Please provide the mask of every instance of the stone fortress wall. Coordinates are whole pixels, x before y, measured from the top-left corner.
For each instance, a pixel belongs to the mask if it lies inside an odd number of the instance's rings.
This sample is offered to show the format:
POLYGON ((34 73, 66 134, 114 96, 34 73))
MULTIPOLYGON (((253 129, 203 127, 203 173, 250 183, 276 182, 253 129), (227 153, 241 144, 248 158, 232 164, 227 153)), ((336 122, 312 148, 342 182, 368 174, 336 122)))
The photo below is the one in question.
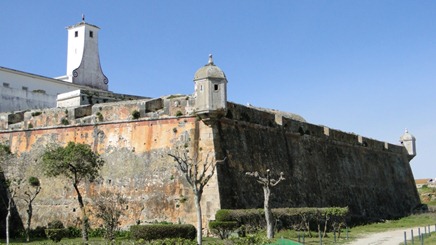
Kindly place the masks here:
POLYGON ((409 154, 404 147, 333 129, 287 118, 235 104, 229 104, 226 118, 221 119, 215 130, 217 135, 214 139, 222 157, 227 157, 226 165, 218 167, 218 179, 222 208, 263 208, 263 192, 256 182, 244 176, 246 172, 258 171, 264 173, 268 168, 277 176, 283 171, 286 179, 273 190, 272 207, 305 207, 348 206, 353 216, 362 220, 383 219, 404 216, 420 205, 417 191, 414 187, 414 179, 409 163, 409 154))
MULTIPOLYGON (((226 158, 225 163, 218 165, 216 174, 205 190, 202 202, 205 222, 214 218, 215 212, 221 208, 258 208, 263 206, 263 193, 258 183, 244 176, 246 171, 264 171, 270 167, 274 175, 284 171, 286 180, 273 190, 272 207, 302 207, 349 206, 353 215, 368 219, 398 217, 408 214, 420 204, 409 163, 408 154, 404 147, 383 142, 285 117, 281 114, 228 102, 226 116, 206 124, 193 112, 193 97, 182 95, 168 97, 73 107, 0 114, 0 143, 10 145, 13 152, 19 156, 18 164, 8 167, 6 175, 19 174, 26 176, 34 175, 41 178, 43 190, 36 200, 33 226, 44 225, 54 219, 62 219, 71 225, 77 223, 78 205, 71 185, 60 179, 47 179, 42 175, 38 159, 48 144, 56 143, 63 145, 70 141, 88 144, 106 160, 101 179, 95 183, 87 183, 81 187, 86 201, 92 207, 92 200, 101 191, 107 189, 121 192, 127 197, 126 214, 122 219, 122 226, 127 227, 138 222, 167 221, 195 224, 195 209, 190 188, 178 171, 174 162, 167 154, 175 151, 175 146, 184 144, 191 153, 196 152, 200 154, 215 153, 218 159, 226 158), (139 118, 132 117, 134 110, 139 112, 139 118)), ((26 218, 24 204, 16 200, 21 219, 26 218)), ((91 214, 93 224, 99 223, 91 214)))

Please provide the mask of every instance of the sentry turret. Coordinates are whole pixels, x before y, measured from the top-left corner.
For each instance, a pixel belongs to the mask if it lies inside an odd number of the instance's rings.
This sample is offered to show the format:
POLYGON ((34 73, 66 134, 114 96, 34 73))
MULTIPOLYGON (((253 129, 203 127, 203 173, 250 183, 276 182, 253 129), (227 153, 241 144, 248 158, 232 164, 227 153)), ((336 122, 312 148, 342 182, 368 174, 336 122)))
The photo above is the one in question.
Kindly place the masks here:
POLYGON ((214 64, 213 60, 212 55, 209 55, 209 60, 207 64, 201 68, 196 72, 194 77, 195 89, 194 95, 195 99, 195 113, 201 118, 205 121, 213 120, 225 115, 227 112, 227 90, 226 86, 228 82, 224 73, 219 67, 214 64))
POLYGON ((407 129, 405 129, 405 133, 400 137, 400 142, 406 149, 408 153, 409 157, 409 161, 415 157, 416 155, 416 139, 413 135, 409 133, 407 129))

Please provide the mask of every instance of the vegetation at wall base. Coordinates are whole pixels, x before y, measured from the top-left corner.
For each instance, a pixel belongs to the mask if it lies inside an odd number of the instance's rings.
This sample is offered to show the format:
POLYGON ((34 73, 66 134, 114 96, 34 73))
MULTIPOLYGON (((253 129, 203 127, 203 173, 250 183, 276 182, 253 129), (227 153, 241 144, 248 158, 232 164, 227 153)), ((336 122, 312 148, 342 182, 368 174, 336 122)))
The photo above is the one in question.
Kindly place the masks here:
MULTIPOLYGON (((431 225, 433 232, 436 221, 436 213, 424 213, 410 216, 395 220, 386 220, 382 222, 360 226, 353 227, 349 230, 348 235, 349 239, 347 241, 346 228, 342 229, 342 234, 339 239, 336 232, 336 244, 345 244, 363 235, 370 233, 383 232, 392 229, 404 229, 404 231, 409 231, 411 227, 415 227, 431 225)), ((320 240, 317 233, 313 231, 313 237, 310 239, 308 232, 292 230, 283 228, 276 233, 276 239, 269 241, 266 238, 266 232, 262 230, 251 233, 247 233, 245 237, 236 237, 238 233, 233 233, 228 239, 224 240, 217 238, 208 237, 203 240, 205 245, 217 245, 222 244, 226 245, 237 244, 279 244, 280 239, 291 240, 297 242, 299 237, 302 243, 304 235, 305 244, 319 244, 320 240)), ((180 243, 167 243, 170 244, 187 244, 185 245, 197 244, 189 239, 178 239, 180 238, 154 240, 148 241, 144 239, 135 240, 132 235, 130 239, 127 231, 118 231, 115 244, 163 244, 162 242, 176 241, 180 243)), ((32 236, 32 242, 26 243, 24 238, 16 238, 11 240, 11 244, 52 244, 54 243, 46 238, 39 238, 32 236)), ((59 244, 79 244, 82 242, 81 238, 72 238, 71 234, 63 238, 59 244)), ((323 238, 323 244, 333 244, 334 236, 334 232, 327 232, 326 237, 323 238)), ((100 237, 92 237, 89 244, 107 244, 107 241, 100 237)), ((436 239, 436 233, 432 232, 431 237, 425 237, 425 244, 436 245, 432 239, 436 239)), ((30 231, 35 235, 37 230, 45 229, 45 227, 40 227, 30 231)), ((68 233, 75 229, 80 233, 80 229, 67 227, 68 233)), ((5 240, 0 240, 1 244, 5 240)), ((92 230, 99 230, 95 228, 92 230)), ((170 224, 166 226, 172 226, 170 224)), ((415 245, 417 240, 415 239, 415 245)), ((101 232, 99 231, 94 234, 101 232)))
POLYGON ((59 242, 65 237, 66 233, 65 229, 61 228, 62 229, 45 229, 45 233, 48 239, 49 239, 57 243, 58 242, 59 242))
MULTIPOLYGON (((278 230, 283 229, 291 229, 295 230, 308 231, 310 236, 315 236, 310 232, 320 230, 323 234, 324 237, 328 231, 337 230, 339 235, 342 228, 346 227, 349 217, 349 211, 347 207, 330 207, 328 208, 280 208, 272 209, 273 216, 278 220, 276 227, 278 230)), ((217 221, 237 221, 240 225, 244 225, 248 233, 254 232, 263 228, 266 227, 263 209, 239 209, 235 210, 223 209, 217 211, 215 217, 217 221)))
POLYGON ((144 239, 142 240, 149 241, 159 239, 174 238, 195 239, 196 235, 196 229, 193 225, 189 225, 181 224, 183 225, 175 224, 171 225, 157 224, 150 225, 135 225, 130 227, 131 237, 137 240, 144 239))
POLYGON ((214 234, 218 235, 221 239, 225 239, 236 229, 240 226, 237 221, 210 221, 209 224, 209 228, 214 234))

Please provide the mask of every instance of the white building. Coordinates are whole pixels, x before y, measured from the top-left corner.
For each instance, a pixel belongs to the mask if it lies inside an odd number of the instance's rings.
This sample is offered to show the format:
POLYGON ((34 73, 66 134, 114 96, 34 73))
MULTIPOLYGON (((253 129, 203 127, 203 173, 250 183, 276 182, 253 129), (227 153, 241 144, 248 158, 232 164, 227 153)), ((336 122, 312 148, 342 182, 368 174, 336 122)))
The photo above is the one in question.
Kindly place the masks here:
POLYGON ((63 93, 81 89, 90 89, 89 87, 66 82, 60 80, 11 69, 3 67, 0 67, 0 112, 9 112, 30 109, 52 108, 56 106, 57 95, 63 93))
MULTIPOLYGON (((57 96, 60 94, 77 90, 83 90, 108 93, 108 78, 103 74, 100 63, 98 48, 98 27, 85 22, 84 17, 81 22, 68 28, 67 75, 56 78, 51 78, 3 67, 0 66, 0 112, 8 112, 32 109, 52 108, 57 106, 57 96)), ((120 100, 116 96, 112 96, 114 100, 120 100)), ((83 99, 84 103, 88 103, 83 99)))

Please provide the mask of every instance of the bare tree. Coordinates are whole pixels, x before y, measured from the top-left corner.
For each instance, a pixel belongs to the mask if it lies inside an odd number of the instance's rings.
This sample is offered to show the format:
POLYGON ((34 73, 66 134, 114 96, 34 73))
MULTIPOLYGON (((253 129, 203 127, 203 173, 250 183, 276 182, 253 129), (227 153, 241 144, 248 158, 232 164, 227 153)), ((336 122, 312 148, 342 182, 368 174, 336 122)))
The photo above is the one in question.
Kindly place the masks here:
POLYGON ((41 191, 41 187, 40 182, 38 178, 33 176, 28 179, 28 183, 27 190, 24 191, 24 195, 22 199, 26 202, 27 206, 28 207, 26 211, 28 215, 27 219, 26 236, 26 241, 29 242, 30 240, 30 231, 31 221, 33 213, 33 202, 36 197, 40 192, 41 191))
POLYGON ((283 172, 281 172, 278 180, 272 179, 270 175, 270 170, 268 169, 267 168, 265 177, 260 176, 258 172, 246 172, 246 175, 256 178, 256 181, 261 184, 264 192, 264 207, 265 217, 267 225, 267 235, 268 239, 270 239, 274 238, 274 226, 273 217, 271 209, 269 205, 269 201, 271 192, 271 187, 275 186, 283 180, 285 179, 283 176, 283 172))
POLYGON ((210 179, 214 175, 216 164, 225 161, 225 159, 221 160, 217 160, 208 153, 204 161, 196 154, 191 158, 185 150, 183 153, 178 152, 176 155, 168 154, 170 156, 177 162, 180 170, 191 187, 194 195, 195 201, 195 205, 197 212, 197 244, 202 245, 202 214, 200 202, 202 197, 203 191, 204 188, 210 179))
POLYGON ((105 229, 105 238, 110 244, 114 244, 115 240, 115 233, 119 224, 119 218, 123 215, 127 201, 119 192, 112 192, 108 190, 103 192, 97 197, 95 201, 96 207, 96 217, 103 221, 103 225, 105 229))

